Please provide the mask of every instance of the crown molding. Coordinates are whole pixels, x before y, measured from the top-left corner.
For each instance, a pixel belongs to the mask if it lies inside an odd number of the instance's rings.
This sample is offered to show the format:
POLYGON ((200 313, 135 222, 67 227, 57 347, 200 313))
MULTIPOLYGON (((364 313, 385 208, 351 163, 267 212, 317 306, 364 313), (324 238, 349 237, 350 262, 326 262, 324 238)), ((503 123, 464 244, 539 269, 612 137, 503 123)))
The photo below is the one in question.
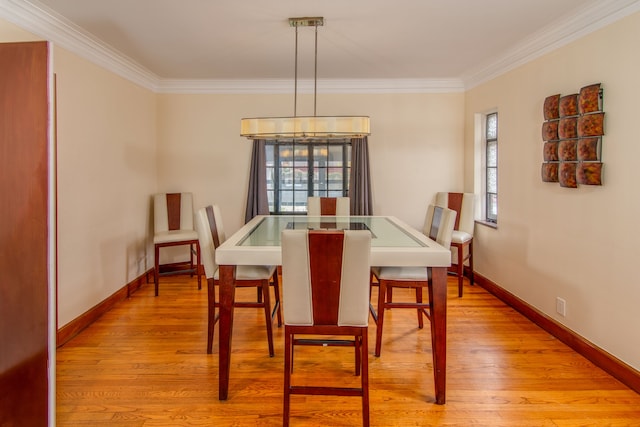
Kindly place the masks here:
POLYGON ((41 4, 27 0, 0 0, 0 17, 5 19, 38 36, 70 51, 134 83, 151 90, 155 92, 160 80, 158 76, 123 54, 95 37, 57 13, 41 4))
POLYGON ((587 7, 577 13, 554 22, 543 28, 510 49, 500 56, 493 58, 462 76, 467 90, 493 79, 503 74, 587 35, 616 21, 640 10, 640 0, 600 0, 587 7))
MULTIPOLYGON (((463 81, 459 79, 317 79, 317 93, 331 94, 414 93, 447 93, 464 91, 463 81)), ((226 94, 290 94, 295 92, 294 79, 248 80, 195 80, 163 79, 156 90, 161 93, 203 93, 226 94)), ((314 81, 309 79, 298 79, 298 93, 314 93, 314 81)))
MULTIPOLYGON (((488 81, 635 12, 640 11, 640 0, 599 0, 577 14, 559 20, 542 29, 501 55, 490 59, 480 66, 469 71, 459 78, 431 79, 346 79, 318 80, 318 93, 437 93, 462 92, 488 81)), ((162 79, 152 72, 42 4, 31 0, 0 0, 0 16, 28 31, 68 50, 138 85, 158 93, 193 93, 236 94, 263 93, 272 94, 294 92, 293 79, 237 80, 190 80, 162 79)), ((298 92, 303 93, 313 93, 312 80, 299 81, 298 92)))

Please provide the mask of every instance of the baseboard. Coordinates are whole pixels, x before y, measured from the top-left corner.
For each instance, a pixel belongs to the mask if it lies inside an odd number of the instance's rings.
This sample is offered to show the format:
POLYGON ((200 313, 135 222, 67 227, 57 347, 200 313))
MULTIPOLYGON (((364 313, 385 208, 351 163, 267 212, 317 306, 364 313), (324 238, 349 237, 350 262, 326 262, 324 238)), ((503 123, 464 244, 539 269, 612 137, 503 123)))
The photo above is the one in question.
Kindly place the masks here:
POLYGON ((475 284, 480 286, 522 314, 530 320, 593 363, 636 392, 640 394, 640 372, 587 340, 553 319, 544 314, 511 293, 476 272, 474 276, 475 284))
POLYGON ((57 347, 60 347, 70 340, 100 317, 111 309, 117 303, 127 298, 140 288, 144 283, 148 283, 149 274, 153 274, 151 269, 123 287, 107 298, 58 330, 56 335, 57 347))

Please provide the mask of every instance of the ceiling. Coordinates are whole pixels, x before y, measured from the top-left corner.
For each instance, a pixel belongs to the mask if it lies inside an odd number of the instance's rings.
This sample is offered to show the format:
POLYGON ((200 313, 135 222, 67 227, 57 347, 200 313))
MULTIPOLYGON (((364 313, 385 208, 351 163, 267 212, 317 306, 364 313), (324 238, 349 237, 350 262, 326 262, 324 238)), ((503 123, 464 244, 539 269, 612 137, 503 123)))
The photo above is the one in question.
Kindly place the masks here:
MULTIPOLYGON (((325 20, 324 26, 318 28, 318 79, 361 80, 411 79, 430 80, 456 79, 468 85, 530 57, 597 28, 637 7, 638 0, 272 0, 26 0, 21 2, 37 9, 39 18, 50 21, 49 26, 34 26, 36 33, 52 26, 58 27, 62 46, 70 39, 68 32, 76 33, 73 40, 81 39, 98 44, 100 49, 158 80, 251 80, 292 79, 294 75, 295 29, 288 25, 288 17, 322 16, 325 20)), ((299 29, 299 78, 313 78, 314 53, 313 26, 299 29)), ((16 4, 20 0, 0 0, 16 4)))

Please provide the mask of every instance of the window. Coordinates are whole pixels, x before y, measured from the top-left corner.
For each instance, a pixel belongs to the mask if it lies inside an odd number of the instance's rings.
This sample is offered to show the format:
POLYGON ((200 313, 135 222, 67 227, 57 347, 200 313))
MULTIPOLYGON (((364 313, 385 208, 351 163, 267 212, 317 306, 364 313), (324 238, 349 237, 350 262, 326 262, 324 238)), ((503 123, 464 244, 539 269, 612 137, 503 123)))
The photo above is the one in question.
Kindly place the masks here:
POLYGON ((266 160, 267 190, 270 214, 304 214, 307 210, 307 197, 311 196, 330 197, 337 197, 348 196, 348 192, 351 161, 351 141, 335 142, 314 142, 268 141, 266 145, 266 160))
POLYGON ((486 115, 485 130, 485 181, 485 186, 484 190, 485 198, 485 221, 493 223, 497 223, 498 202, 498 114, 496 112, 486 115))

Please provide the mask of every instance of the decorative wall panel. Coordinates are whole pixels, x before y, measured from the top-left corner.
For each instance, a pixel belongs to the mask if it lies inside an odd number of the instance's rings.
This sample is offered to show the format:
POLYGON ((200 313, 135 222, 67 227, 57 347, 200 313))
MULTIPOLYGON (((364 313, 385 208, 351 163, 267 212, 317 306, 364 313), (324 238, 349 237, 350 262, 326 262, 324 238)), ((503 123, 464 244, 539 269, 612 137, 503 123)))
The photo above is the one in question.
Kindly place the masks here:
POLYGON ((580 185, 602 185, 602 177, 603 165, 601 161, 601 149, 604 132, 603 91, 600 83, 582 87, 578 94, 563 95, 557 94, 545 98, 543 109, 542 139, 544 143, 541 176, 543 182, 558 182, 561 187, 576 188, 580 185))

